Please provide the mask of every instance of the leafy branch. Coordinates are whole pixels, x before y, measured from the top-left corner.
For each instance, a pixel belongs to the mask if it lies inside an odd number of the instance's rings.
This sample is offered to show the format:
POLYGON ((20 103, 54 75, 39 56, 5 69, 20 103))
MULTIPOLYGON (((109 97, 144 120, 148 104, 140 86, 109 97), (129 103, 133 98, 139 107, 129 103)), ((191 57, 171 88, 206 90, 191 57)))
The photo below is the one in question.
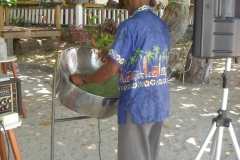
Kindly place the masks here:
POLYGON ((64 3, 60 2, 56 2, 48 0, 46 1, 40 1, 39 4, 40 6, 47 7, 56 7, 57 5, 61 5, 64 3))
POLYGON ((17 6, 17 2, 19 1, 16 0, 0 0, 0 6, 12 7, 17 6))
POLYGON ((88 30, 87 31, 89 32, 91 40, 91 42, 90 46, 99 50, 104 51, 109 51, 115 39, 115 35, 111 34, 107 32, 101 31, 100 26, 94 26, 94 20, 98 18, 100 16, 96 15, 88 19, 88 23, 90 26, 88 30))

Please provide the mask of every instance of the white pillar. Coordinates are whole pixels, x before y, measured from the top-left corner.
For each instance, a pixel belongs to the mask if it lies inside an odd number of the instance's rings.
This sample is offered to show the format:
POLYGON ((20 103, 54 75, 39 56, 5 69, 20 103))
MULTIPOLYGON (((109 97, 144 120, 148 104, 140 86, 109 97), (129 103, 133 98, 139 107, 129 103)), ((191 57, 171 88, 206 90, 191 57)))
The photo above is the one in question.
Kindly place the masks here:
POLYGON ((78 4, 76 6, 76 26, 82 25, 83 23, 83 9, 82 5, 78 4))

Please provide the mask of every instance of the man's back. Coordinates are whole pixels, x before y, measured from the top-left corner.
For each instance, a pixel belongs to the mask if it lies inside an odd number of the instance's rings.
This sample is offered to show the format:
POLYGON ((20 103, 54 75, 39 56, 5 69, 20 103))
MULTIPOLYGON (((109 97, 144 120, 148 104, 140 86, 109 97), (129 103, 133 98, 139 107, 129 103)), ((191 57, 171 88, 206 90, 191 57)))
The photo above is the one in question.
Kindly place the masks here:
POLYGON ((115 42, 109 55, 122 67, 122 71, 120 74, 120 87, 121 95, 119 103, 119 110, 118 112, 119 124, 123 124, 126 123, 126 114, 127 108, 129 108, 133 123, 138 124, 153 122, 161 122, 165 120, 169 113, 169 90, 167 80, 167 61, 170 43, 168 30, 166 24, 161 20, 148 8, 143 8, 134 13, 132 17, 122 23, 119 27, 115 42))

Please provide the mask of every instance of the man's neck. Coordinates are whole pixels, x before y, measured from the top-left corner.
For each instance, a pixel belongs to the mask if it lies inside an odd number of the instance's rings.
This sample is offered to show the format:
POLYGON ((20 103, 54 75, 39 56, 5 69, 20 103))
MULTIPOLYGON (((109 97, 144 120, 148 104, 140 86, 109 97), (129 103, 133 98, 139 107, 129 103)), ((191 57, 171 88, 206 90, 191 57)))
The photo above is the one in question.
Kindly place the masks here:
POLYGON ((139 0, 140 1, 137 0, 135 0, 139 2, 138 3, 136 2, 134 6, 134 11, 135 11, 139 8, 145 5, 147 5, 149 4, 144 1, 139 0))
POLYGON ((150 9, 150 6, 148 4, 146 5, 141 6, 134 11, 132 15, 133 16, 139 12, 145 10, 150 9))

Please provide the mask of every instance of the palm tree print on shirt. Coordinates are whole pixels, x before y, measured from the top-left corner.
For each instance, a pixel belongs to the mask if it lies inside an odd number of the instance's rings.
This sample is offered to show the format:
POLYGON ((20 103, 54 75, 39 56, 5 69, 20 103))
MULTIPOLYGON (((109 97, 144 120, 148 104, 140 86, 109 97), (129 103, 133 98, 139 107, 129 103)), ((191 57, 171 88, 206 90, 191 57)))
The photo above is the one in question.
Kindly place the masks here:
MULTIPOLYGON (((131 81, 135 81, 130 87, 128 83, 124 90, 129 89, 133 89, 141 86, 142 87, 148 87, 144 84, 152 82, 151 81, 144 78, 159 77, 162 75, 162 78, 166 78, 166 67, 168 62, 168 49, 167 45, 163 50, 164 51, 160 52, 160 47, 157 45, 152 47, 152 50, 149 50, 145 52, 142 49, 138 48, 132 56, 124 63, 123 68, 127 68, 130 70, 125 70, 126 76, 124 77, 124 81, 122 81, 122 83, 126 83, 131 81)), ((153 84, 156 85, 166 84, 161 81, 161 83, 156 83, 159 81, 155 81, 157 82, 153 84)), ((166 82, 168 81, 165 79, 163 82, 166 82)))

